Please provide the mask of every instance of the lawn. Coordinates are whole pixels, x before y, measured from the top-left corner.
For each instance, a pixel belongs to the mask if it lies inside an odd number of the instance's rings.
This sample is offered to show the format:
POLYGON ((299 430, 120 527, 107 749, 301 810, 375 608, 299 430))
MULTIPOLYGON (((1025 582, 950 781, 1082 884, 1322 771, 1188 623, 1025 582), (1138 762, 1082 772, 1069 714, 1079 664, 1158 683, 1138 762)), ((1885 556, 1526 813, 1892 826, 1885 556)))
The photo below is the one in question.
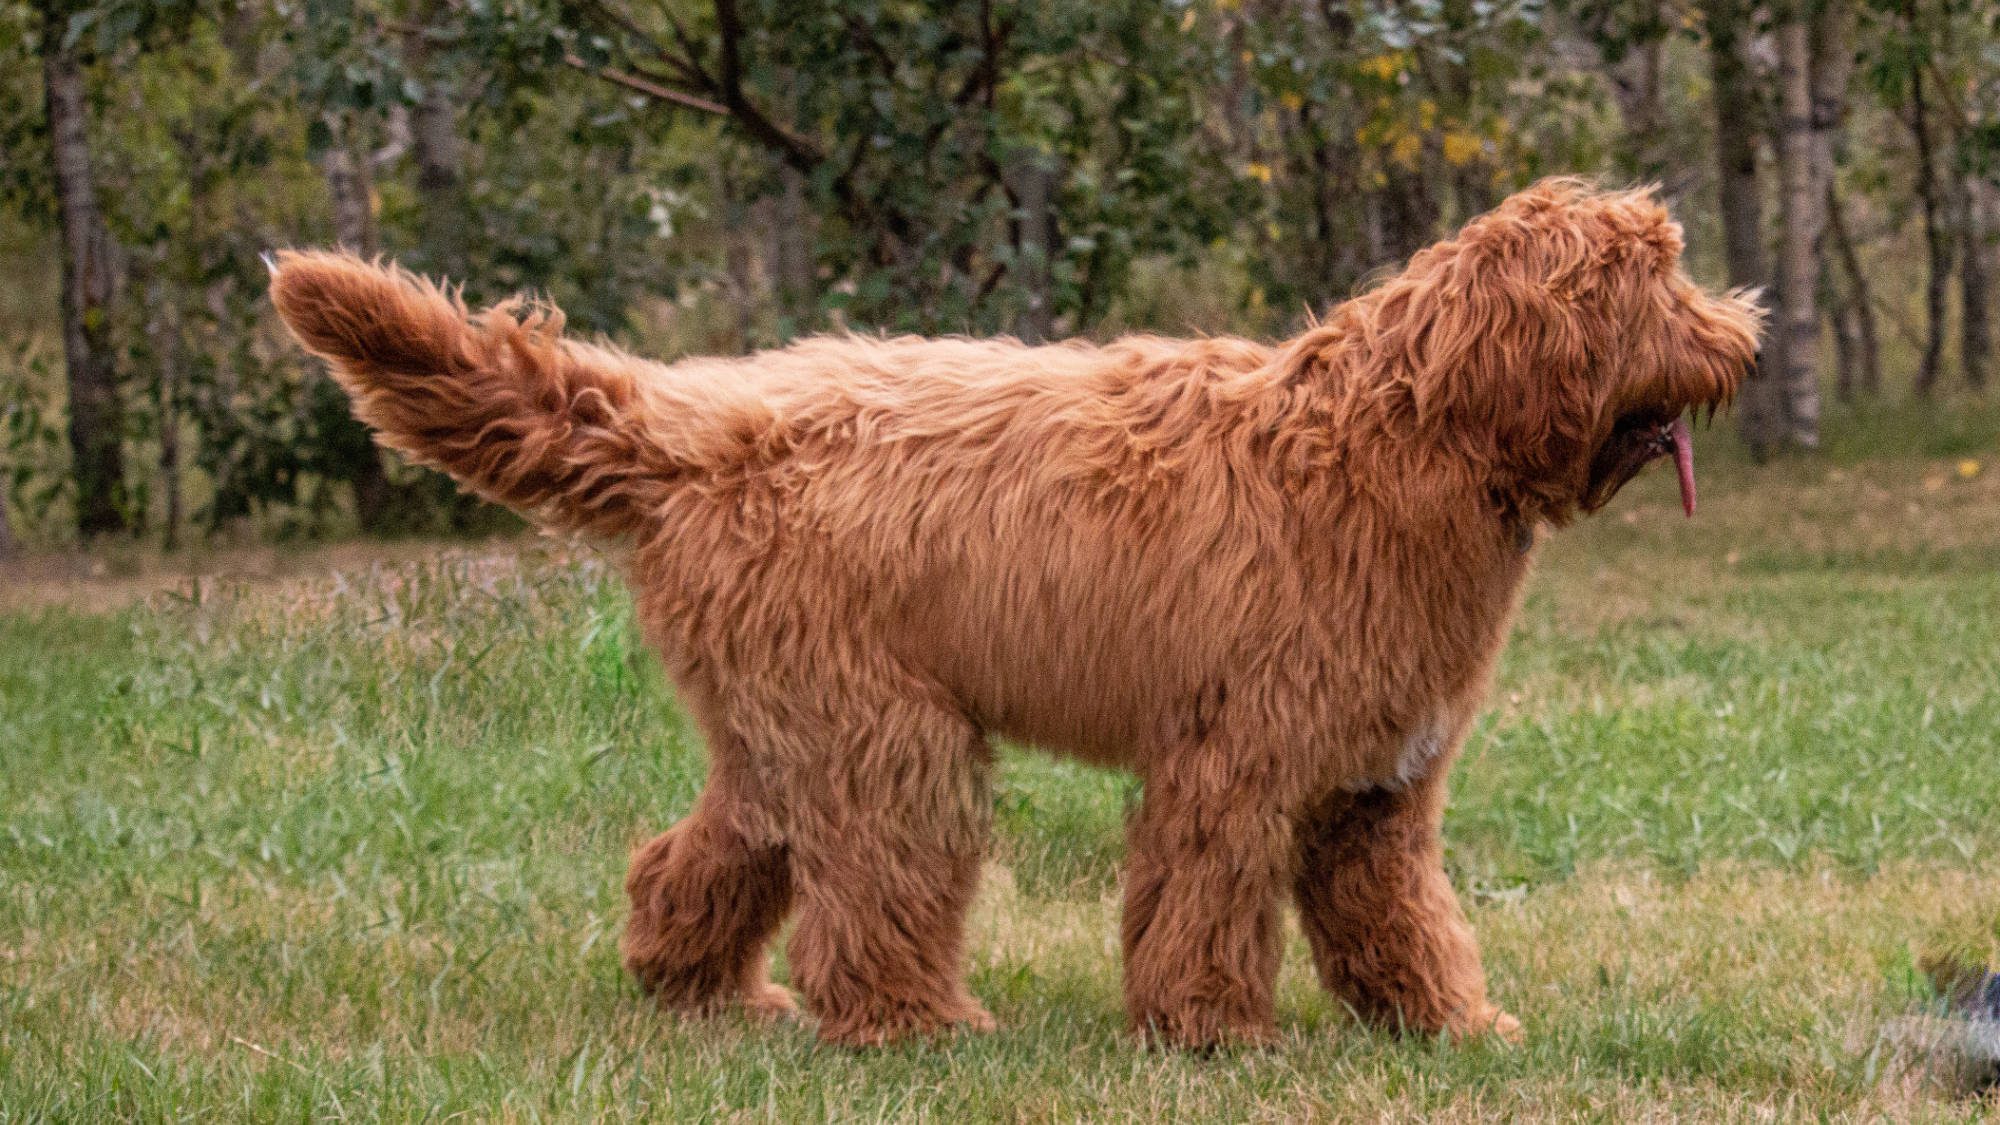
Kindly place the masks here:
POLYGON ((1756 468, 1725 457, 1705 471, 1704 512, 1682 521, 1666 473, 1648 473, 1604 514, 1546 546, 1488 711, 1458 770, 1448 825, 1451 867, 1485 947, 1494 992, 1529 1028, 1522 1048, 1399 1040, 1360 1028, 1315 988, 1297 939, 1286 956, 1279 1048, 1198 1058, 1146 1053, 1120 1033, 1115 873, 1131 780, 1019 750, 1005 754, 992 857, 973 928, 971 984, 1003 1024, 999 1034, 864 1053, 822 1047, 800 1026, 676 1023, 648 1009, 616 963, 626 850, 688 809, 704 770, 699 744, 636 636, 614 565, 590 552, 536 541, 293 559, 283 579, 184 581, 165 570, 53 584, 15 574, 0 612, 0 1118, 180 1117, 981 1119, 1617 1118, 1980 1117, 2000 1109, 1903 1076, 1876 1044, 1881 1023, 1925 1001, 1913 957, 1946 944, 2000 951, 2000 454, 1989 415, 1916 441, 1870 432, 1837 442, 1823 459, 1756 468))

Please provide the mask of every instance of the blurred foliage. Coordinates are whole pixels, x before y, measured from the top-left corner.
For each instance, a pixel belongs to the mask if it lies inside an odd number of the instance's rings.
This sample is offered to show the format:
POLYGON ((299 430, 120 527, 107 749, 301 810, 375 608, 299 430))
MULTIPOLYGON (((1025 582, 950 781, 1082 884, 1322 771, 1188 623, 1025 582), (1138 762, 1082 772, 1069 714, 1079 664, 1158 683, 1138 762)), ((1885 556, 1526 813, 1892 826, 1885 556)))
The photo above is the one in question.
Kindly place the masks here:
MULTIPOLYGON (((60 369, 52 289, 59 240, 38 61, 53 42, 79 51, 90 80, 92 169, 120 268, 114 328, 133 504, 142 526, 305 534, 449 527, 485 517, 428 475, 379 460, 333 387, 273 329, 257 254, 270 247, 349 241, 461 283, 475 302, 529 287, 554 297, 580 331, 618 336, 659 353, 742 350, 825 329, 1019 334, 1043 339, 1124 329, 1285 331, 1537 175, 1578 171, 1661 181, 1687 223, 1697 271, 1719 277, 1701 4, 1679 0, 1109 0, 1105 3, 891 0, 0 0, 0 259, 29 282, 1 303, 4 471, 13 519, 45 540, 63 523, 60 369)), ((2000 176, 2000 15, 1975 0, 1868 0, 1841 153, 1841 182, 1870 259, 1907 251, 1912 210, 1905 105, 1913 74, 1941 97, 1952 172, 1975 183, 2000 176)), ((1753 6, 1751 36, 1764 35, 1778 8, 1753 6)))

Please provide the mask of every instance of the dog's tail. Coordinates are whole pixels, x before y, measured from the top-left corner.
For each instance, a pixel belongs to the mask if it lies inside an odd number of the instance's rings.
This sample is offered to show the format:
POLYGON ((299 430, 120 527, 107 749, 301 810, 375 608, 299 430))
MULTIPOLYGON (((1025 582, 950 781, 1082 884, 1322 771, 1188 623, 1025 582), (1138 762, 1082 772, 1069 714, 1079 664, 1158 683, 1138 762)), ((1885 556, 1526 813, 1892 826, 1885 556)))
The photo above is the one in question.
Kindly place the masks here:
POLYGON ((472 315, 455 294, 396 267, 371 263, 345 253, 285 251, 272 260, 272 298, 283 321, 308 350, 328 361, 335 379, 352 397, 356 416, 378 432, 381 443, 447 473, 481 496, 537 516, 556 527, 611 537, 627 536, 664 497, 670 481, 689 467, 658 444, 649 426, 651 407, 641 384, 647 364, 612 351, 561 339, 561 312, 516 299, 472 315))

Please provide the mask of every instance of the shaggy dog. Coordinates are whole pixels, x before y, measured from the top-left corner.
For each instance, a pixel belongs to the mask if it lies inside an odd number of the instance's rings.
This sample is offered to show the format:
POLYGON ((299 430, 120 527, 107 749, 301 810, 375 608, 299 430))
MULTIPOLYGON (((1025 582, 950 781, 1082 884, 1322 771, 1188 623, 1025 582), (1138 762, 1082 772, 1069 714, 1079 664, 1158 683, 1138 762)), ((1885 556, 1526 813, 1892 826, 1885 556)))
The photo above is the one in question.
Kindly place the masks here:
POLYGON ((1123 880, 1124 991, 1132 1025, 1168 1045, 1200 1047, 1272 1038, 1282 901, 1295 902, 1322 984, 1367 1020, 1428 1033, 1517 1035, 1519 1023, 1489 1002, 1476 945, 1440 863, 1446 772, 1477 712, 1541 527, 1599 508, 1651 458, 1676 453, 1693 506, 1685 413, 1728 401, 1755 358, 1761 314, 1745 296, 1704 294, 1680 271, 1681 231, 1653 198, 1557 179, 1521 192, 1287 343, 1149 338, 1031 347, 1007 340, 823 337, 746 358, 655 363, 563 337, 557 311, 514 301, 472 316, 454 296, 406 273, 333 253, 286 253, 274 263, 275 307, 306 348, 326 359, 382 442, 554 527, 627 542, 640 619, 707 740, 710 780, 689 816, 633 856, 624 963, 663 1006, 686 1012, 789 1012, 793 998, 767 977, 766 947, 789 914, 791 978, 828 1041, 860 1045, 994 1021, 964 984, 964 920, 987 843, 994 734, 1134 771, 1144 782, 1123 880))

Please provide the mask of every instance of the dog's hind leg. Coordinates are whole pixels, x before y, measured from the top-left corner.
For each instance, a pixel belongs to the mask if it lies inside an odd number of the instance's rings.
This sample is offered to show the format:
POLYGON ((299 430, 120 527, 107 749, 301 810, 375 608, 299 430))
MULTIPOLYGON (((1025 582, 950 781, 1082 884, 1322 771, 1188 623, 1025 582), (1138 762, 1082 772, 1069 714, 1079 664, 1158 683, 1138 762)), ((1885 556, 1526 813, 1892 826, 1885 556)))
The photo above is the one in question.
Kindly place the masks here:
POLYGON ((1220 753, 1211 760, 1181 762, 1147 776, 1143 804, 1129 825, 1123 928, 1126 1003, 1135 1030, 1165 1045, 1193 1049, 1270 1042, 1276 1035, 1274 992, 1280 953, 1279 903, 1289 852, 1289 825, 1256 780, 1232 773, 1220 753))
POLYGON ((1446 769, 1439 768, 1406 787, 1334 793, 1303 819, 1297 830, 1299 856, 1294 888, 1297 908, 1322 984, 1367 1021, 1394 1029, 1464 1037, 1490 1033, 1518 1038, 1519 1022, 1489 1002, 1477 945, 1442 867, 1441 823, 1446 769))
POLYGON ((943 700, 893 675, 851 671, 840 682, 818 685, 810 719, 801 708, 788 708, 778 740, 789 745, 785 802, 786 830, 799 902, 799 918, 789 945, 791 978, 818 1021, 821 1038, 846 1045, 874 1045, 958 1027, 991 1031, 993 1019, 966 988, 963 977, 965 919, 975 888, 990 819, 990 749, 972 724, 943 700))
POLYGON ((789 858, 749 749, 721 707, 712 677, 685 663, 675 676, 682 702, 705 734, 710 767, 707 785, 689 816, 636 851, 625 883, 632 910, 622 944, 625 966, 663 1008, 694 1014, 714 1014, 738 1003, 754 1016, 779 1017, 796 1009, 790 993, 769 981, 766 948, 791 907, 792 888, 789 858))
POLYGON ((769 981, 765 948, 786 914, 791 900, 790 871, 785 846, 757 827, 759 817, 745 806, 725 773, 711 781, 691 815, 635 852, 625 882, 632 909, 622 947, 625 966, 664 1009, 709 1016, 738 1003, 753 1016, 782 1016, 794 1009, 790 994, 769 981))

